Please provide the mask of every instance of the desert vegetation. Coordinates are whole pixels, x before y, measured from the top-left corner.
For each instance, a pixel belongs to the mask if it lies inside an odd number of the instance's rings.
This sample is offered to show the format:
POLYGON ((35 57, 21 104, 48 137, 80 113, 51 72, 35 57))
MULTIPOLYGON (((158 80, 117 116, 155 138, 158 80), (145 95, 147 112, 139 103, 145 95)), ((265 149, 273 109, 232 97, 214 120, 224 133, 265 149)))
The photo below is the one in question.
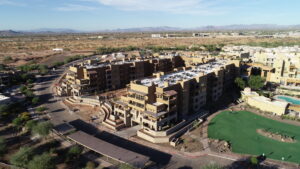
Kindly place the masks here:
POLYGON ((55 35, 43 35, 28 36, 6 37, 0 37, 0 61, 15 65, 21 65, 29 62, 34 61, 48 65, 50 63, 52 64, 56 61, 64 61, 66 58, 77 55, 89 55, 94 54, 95 51, 101 54, 109 52, 117 52, 113 49, 120 48, 127 50, 131 50, 139 48, 156 50, 169 49, 184 49, 188 47, 191 50, 198 50, 199 47, 204 46, 209 51, 216 50, 214 45, 226 45, 231 44, 240 45, 245 44, 253 46, 274 47, 283 45, 288 46, 300 44, 300 38, 274 38, 272 39, 268 38, 242 37, 221 37, 213 38, 209 37, 205 38, 194 38, 190 37, 182 38, 150 38, 150 34, 136 33, 125 33, 123 34, 104 34, 100 36, 103 38, 95 38, 100 35, 87 34, 55 35), (51 49, 62 48, 64 52, 56 52, 51 49))

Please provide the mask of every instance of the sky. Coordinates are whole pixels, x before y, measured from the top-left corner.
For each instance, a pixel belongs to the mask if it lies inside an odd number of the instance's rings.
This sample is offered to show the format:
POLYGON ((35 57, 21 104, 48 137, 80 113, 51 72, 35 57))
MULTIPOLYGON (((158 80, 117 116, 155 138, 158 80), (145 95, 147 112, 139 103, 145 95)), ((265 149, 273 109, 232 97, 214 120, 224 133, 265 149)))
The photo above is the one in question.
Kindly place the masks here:
POLYGON ((154 27, 165 26, 185 28, 192 28, 210 25, 218 26, 236 24, 267 24, 290 25, 300 24, 299 20, 300 16, 300 0, 0 0, 0 30, 32 30, 42 28, 68 28, 77 30, 92 31, 123 28, 148 27, 154 27))

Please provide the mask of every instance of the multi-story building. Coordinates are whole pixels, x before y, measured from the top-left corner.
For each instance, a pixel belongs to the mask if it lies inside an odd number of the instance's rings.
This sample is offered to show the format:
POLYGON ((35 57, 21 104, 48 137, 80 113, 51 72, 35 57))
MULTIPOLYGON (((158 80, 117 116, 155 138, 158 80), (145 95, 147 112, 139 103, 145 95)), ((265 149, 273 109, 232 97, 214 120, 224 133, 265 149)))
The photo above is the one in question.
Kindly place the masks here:
POLYGON ((115 61, 104 63, 99 63, 95 60, 91 60, 72 66, 70 66, 68 71, 60 86, 58 88, 58 95, 73 95, 78 96, 104 92, 106 91, 118 89, 126 87, 132 80, 150 76, 155 72, 161 71, 163 72, 167 72, 171 71, 175 68, 184 66, 184 63, 178 55, 176 57, 160 59, 161 58, 154 58, 142 60, 129 60, 115 61))
POLYGON ((300 86, 300 52, 278 52, 275 51, 271 52, 259 52, 254 54, 253 60, 254 62, 261 63, 274 69, 267 79, 269 82, 273 82, 278 83, 282 85, 293 86, 300 86))
MULTIPOLYGON (((191 68, 180 68, 171 73, 158 72, 152 77, 133 81, 129 84, 127 94, 119 99, 113 102, 113 111, 107 119, 110 121, 121 121, 126 126, 133 126, 138 124, 142 126, 142 129, 138 131, 138 136, 153 142, 168 142, 170 138, 168 136, 176 130, 176 126, 181 125, 191 117, 199 117, 204 111, 200 110, 209 102, 217 101, 223 93, 224 90, 233 83, 234 79, 239 73, 239 61, 233 61, 217 60, 212 62, 195 66, 191 68)), ((113 123, 107 123, 105 124, 113 128, 113 123)))

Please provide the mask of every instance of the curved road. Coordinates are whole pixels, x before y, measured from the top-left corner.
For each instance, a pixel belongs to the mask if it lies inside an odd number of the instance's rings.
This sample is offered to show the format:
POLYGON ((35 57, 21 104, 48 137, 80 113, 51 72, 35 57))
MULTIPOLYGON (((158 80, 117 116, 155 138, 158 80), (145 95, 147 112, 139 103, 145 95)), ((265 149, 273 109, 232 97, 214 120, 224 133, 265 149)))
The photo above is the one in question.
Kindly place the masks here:
POLYGON ((55 125, 75 120, 79 118, 81 118, 75 114, 72 114, 66 106, 61 102, 61 98, 60 97, 56 97, 53 93, 53 86, 55 85, 56 81, 63 73, 64 67, 54 71, 50 71, 53 73, 51 75, 39 76, 37 76, 37 82, 35 85, 35 94, 40 98, 41 104, 42 105, 47 108, 47 112, 50 118, 52 123, 55 125))

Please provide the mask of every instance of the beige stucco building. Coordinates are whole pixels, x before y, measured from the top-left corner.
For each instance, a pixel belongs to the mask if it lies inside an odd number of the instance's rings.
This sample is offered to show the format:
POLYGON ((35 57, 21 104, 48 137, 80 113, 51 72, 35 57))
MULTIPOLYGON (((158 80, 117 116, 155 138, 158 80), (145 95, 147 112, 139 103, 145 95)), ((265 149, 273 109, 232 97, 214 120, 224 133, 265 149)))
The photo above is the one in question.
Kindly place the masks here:
POLYGON ((280 116, 286 114, 287 112, 289 103, 281 101, 276 100, 272 100, 269 98, 263 96, 259 96, 259 94, 253 91, 252 92, 250 88, 245 88, 244 91, 241 92, 242 96, 242 98, 247 104, 251 106, 259 109, 262 111, 273 113, 280 116))
POLYGON ((137 135, 149 141, 157 143, 161 142, 169 142, 173 135, 189 122, 190 122, 190 119, 196 119, 206 112, 203 108, 209 102, 217 101, 221 96, 226 88, 232 85, 235 77, 239 75, 239 61, 214 60, 214 61, 189 68, 179 68, 170 73, 159 72, 155 73, 153 77, 139 79, 132 81, 128 86, 127 94, 112 103, 113 111, 106 120, 104 124, 114 129, 119 129, 120 126, 128 126, 141 125, 141 129, 138 131, 137 135))
POLYGON ((178 56, 167 58, 152 58, 128 60, 116 60, 109 62, 101 63, 96 60, 88 60, 79 64, 74 65, 69 67, 69 69, 57 90, 59 95, 75 96, 79 96, 92 94, 101 93, 112 90, 123 88, 133 80, 136 79, 151 76, 155 72, 161 71, 164 72, 170 72, 175 68, 184 66, 184 61, 178 56))
POLYGON ((278 83, 285 86, 300 86, 300 53, 296 52, 295 53, 291 52, 257 52, 254 54, 253 61, 259 63, 260 63, 266 66, 270 67, 274 69, 274 71, 270 72, 268 76, 267 81, 271 82, 278 83))

